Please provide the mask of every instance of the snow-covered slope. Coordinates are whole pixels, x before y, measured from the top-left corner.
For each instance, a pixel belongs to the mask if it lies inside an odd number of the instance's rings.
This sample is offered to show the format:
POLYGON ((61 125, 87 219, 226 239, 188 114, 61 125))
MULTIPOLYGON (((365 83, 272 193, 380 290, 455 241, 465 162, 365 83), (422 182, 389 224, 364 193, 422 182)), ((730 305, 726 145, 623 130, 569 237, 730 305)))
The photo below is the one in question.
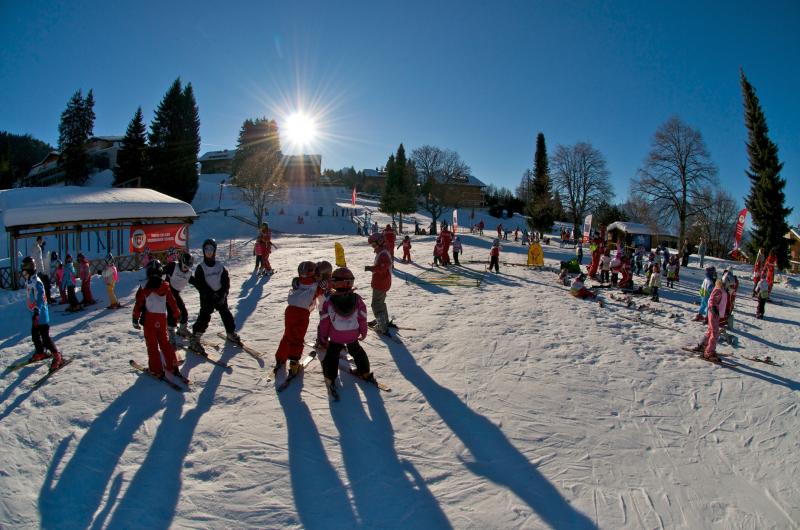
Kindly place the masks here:
MULTIPOLYGON (((78 528, 544 528, 795 528, 800 520, 798 391, 800 294, 777 285, 765 320, 755 320, 750 281, 743 280, 737 305, 738 349, 724 344, 718 349, 736 353, 727 369, 688 357, 680 348, 699 340, 704 327, 691 321, 701 274, 694 259, 675 289, 663 288, 655 313, 628 308, 605 293, 607 308, 571 298, 552 272, 502 265, 500 276, 485 272, 484 261, 492 238, 462 234, 465 251, 458 274, 482 280, 478 288, 425 281, 433 243, 431 236, 413 237, 415 264, 397 264, 387 306, 399 324, 417 329, 401 331, 402 345, 370 334, 364 343, 377 377, 393 388, 389 394, 342 375, 339 403, 329 403, 317 361, 281 395, 265 379, 283 330, 284 299, 296 266, 303 259, 334 261, 333 243, 343 244, 360 293, 370 301, 369 275, 362 270, 373 254, 347 218, 329 216, 333 203, 349 204, 348 190, 289 202, 283 217, 270 210, 269 225, 280 231, 271 260, 278 273, 268 282, 251 277, 253 228, 223 213, 204 213, 192 230, 192 242, 215 236, 232 277, 230 304, 243 339, 267 354, 262 363, 228 345, 217 354, 234 366, 230 374, 190 355, 181 369, 194 381, 194 391, 182 394, 129 370, 128 359, 146 360, 143 337, 130 326, 130 306, 141 272, 122 273, 118 293, 128 308, 115 312, 97 308, 69 316, 55 307, 51 333, 62 351, 77 360, 36 392, 30 386, 46 368, 28 368, 0 377, 0 526, 9 527, 78 528), (779 367, 747 361, 740 355, 771 355, 779 367), (307 209, 311 213, 302 226, 295 222, 307 209), (325 217, 316 217, 316 206, 326 206, 325 217)), ((0 358, 5 365, 30 354, 29 319, 19 293, 0 294, 0 358)), ((208 179, 193 206, 198 212, 218 206, 218 184, 208 179)), ((523 263, 525 248, 507 243, 500 261, 523 263)), ((552 245, 544 250, 549 266, 572 253, 552 245)), ((186 298, 192 322, 199 306, 192 291, 186 298)), ((106 298, 99 281, 94 286, 103 307, 106 298)), ((238 207, 235 199, 223 197, 222 207, 238 207)), ((307 338, 312 341, 317 319, 313 315, 307 338)), ((209 333, 223 329, 214 315, 209 333)))

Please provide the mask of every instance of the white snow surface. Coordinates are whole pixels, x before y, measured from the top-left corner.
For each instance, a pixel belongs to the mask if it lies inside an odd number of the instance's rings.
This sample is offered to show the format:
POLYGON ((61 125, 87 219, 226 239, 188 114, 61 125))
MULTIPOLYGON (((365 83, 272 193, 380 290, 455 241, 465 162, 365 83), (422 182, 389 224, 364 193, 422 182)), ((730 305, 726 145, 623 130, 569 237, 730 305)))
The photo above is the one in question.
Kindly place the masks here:
POLYGON ((18 226, 114 219, 138 218, 143 219, 171 217, 196 217, 195 211, 190 204, 150 189, 142 188, 97 188, 74 186, 60 186, 56 187, 42 187, 18 188, 0 191, 0 227, 5 228, 18 226))
MULTIPOLYGON (((414 264, 397 263, 387 306, 402 329, 402 345, 370 334, 364 342, 376 377, 393 388, 387 393, 342 374, 339 402, 329 402, 317 360, 281 395, 266 380, 282 331, 287 292, 298 263, 304 259, 334 261, 333 243, 342 243, 361 295, 370 303, 369 273, 363 271, 374 255, 346 217, 330 217, 332 205, 349 205, 349 190, 307 190, 295 193, 281 217, 273 205, 268 220, 277 232, 271 262, 278 272, 270 281, 253 279, 252 228, 220 212, 203 213, 192 229, 193 244, 214 236, 231 275, 230 305, 243 340, 267 354, 261 362, 229 345, 214 353, 234 366, 230 374, 189 354, 181 370, 194 381, 194 391, 181 394, 128 368, 129 358, 147 363, 143 336, 131 327, 131 306, 142 272, 122 272, 117 290, 126 309, 105 311, 106 293, 96 276, 92 286, 101 303, 75 315, 61 312, 63 306, 52 307, 51 335, 73 363, 36 391, 31 385, 47 368, 31 366, 0 377, 0 528, 454 528, 475 529, 544 528, 797 528, 800 518, 798 390, 800 294, 777 284, 764 320, 755 320, 751 284, 744 273, 736 308, 738 348, 721 344, 719 351, 735 353, 729 369, 689 357, 681 348, 698 342, 704 327, 691 321, 702 273, 694 257, 675 289, 662 288, 658 314, 628 308, 603 289, 607 307, 571 298, 552 272, 502 265, 500 276, 484 272, 486 260, 496 222, 487 217, 486 237, 461 234, 465 249, 459 277, 484 278, 479 288, 422 282, 432 255, 433 237, 412 235, 414 264), (781 367, 748 361, 741 356, 770 355, 781 367), (325 206, 325 217, 316 217, 316 204, 325 206), (303 225, 295 221, 310 209, 303 225)), ((0 356, 6 365, 31 354, 30 321, 22 292, 0 292, 0 356)), ((218 180, 205 179, 194 205, 198 212, 218 207, 218 180)), ((501 262, 523 263, 525 248, 505 241, 501 262)), ((544 246, 548 266, 572 257, 572 250, 544 246)), ((185 295, 192 323, 199 307, 195 291, 185 295)), ((248 214, 227 190, 221 204, 248 214)), ((313 341, 318 318, 314 313, 306 338, 313 341)), ((223 328, 215 314, 207 337, 223 328)))

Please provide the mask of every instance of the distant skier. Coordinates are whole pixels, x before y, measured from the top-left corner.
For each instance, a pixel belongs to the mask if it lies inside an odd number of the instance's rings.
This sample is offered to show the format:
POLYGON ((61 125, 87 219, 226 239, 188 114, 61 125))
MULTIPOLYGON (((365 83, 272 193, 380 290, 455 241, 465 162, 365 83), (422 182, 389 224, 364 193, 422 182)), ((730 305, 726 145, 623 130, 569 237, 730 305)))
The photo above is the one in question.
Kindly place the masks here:
POLYGON ((97 303, 92 294, 91 287, 92 272, 90 269, 90 264, 87 258, 80 252, 77 256, 79 267, 79 277, 81 281, 81 291, 83 296, 82 305, 85 306, 97 303))
POLYGON ((277 374, 281 367, 285 366, 288 359, 289 364, 287 373, 291 376, 296 376, 300 369, 300 359, 303 353, 305 336, 308 329, 310 314, 316 307, 317 298, 323 293, 317 274, 317 267, 315 263, 310 261, 302 261, 298 267, 298 276, 293 278, 287 300, 288 304, 284 313, 284 332, 275 355, 276 363, 272 371, 277 374))
POLYGON ((586 273, 581 273, 572 280, 570 287, 570 294, 574 297, 582 299, 589 298, 594 299, 597 297, 597 293, 586 288, 584 282, 586 278, 586 273))
POLYGON ((35 245, 34 245, 32 257, 36 265, 38 275, 42 281, 45 288, 45 292, 48 304, 54 303, 51 293, 50 269, 51 257, 49 253, 45 250, 46 242, 41 236, 37 236, 35 245))
POLYGON ((707 310, 709 298, 714 287, 716 279, 716 270, 714 266, 707 266, 705 269, 705 277, 699 290, 700 301, 698 313, 695 317, 694 321, 705 321, 707 318, 707 310))
POLYGON ((60 297, 59 304, 67 304, 67 296, 65 288, 63 282, 65 274, 64 266, 62 262, 56 258, 55 262, 56 262, 55 276, 56 284, 58 287, 60 297))
POLYGON ((399 248, 402 246, 403 251, 402 262, 405 263, 411 263, 412 261, 410 252, 412 246, 410 238, 407 234, 401 243, 395 248, 399 248))
POLYGON ((759 319, 763 319, 765 314, 765 307, 770 295, 768 282, 766 278, 762 278, 756 286, 755 291, 758 297, 756 316, 759 319))
POLYGON ((395 247, 396 235, 395 231, 391 225, 387 224, 383 231, 384 238, 386 247, 389 252, 393 263, 394 259, 394 253, 395 247))
POLYGON ((651 275, 649 280, 648 285, 650 289, 651 299, 654 302, 660 302, 658 291, 661 283, 661 276, 659 273, 660 271, 658 263, 654 263, 651 271, 651 275))
POLYGON ((199 291, 200 299, 200 308, 198 316, 193 326, 193 332, 190 342, 190 347, 200 352, 204 351, 201 341, 202 336, 207 329, 212 313, 216 310, 219 314, 223 322, 228 340, 235 343, 241 343, 241 339, 235 330, 235 323, 227 302, 227 298, 230 287, 230 280, 228 271, 221 262, 216 260, 217 242, 213 239, 206 239, 202 246, 203 260, 196 269, 194 275, 194 287, 199 291))
POLYGON ((269 257, 273 248, 277 249, 278 247, 271 241, 272 233, 267 222, 261 224, 259 236, 262 242, 261 252, 262 251, 260 263, 262 268, 262 273, 266 275, 272 275, 274 272, 269 261, 269 257))
POLYGON ((66 290, 69 307, 66 311, 74 312, 82 309, 81 304, 79 303, 75 293, 76 287, 76 273, 71 255, 67 254, 65 258, 64 273, 62 283, 63 288, 66 290))
POLYGON ((104 261, 105 265, 102 274, 102 278, 106 287, 110 304, 107 308, 110 309, 116 309, 121 307, 121 306, 116 296, 115 287, 118 280, 118 271, 114 263, 114 259, 112 254, 108 253, 104 261))
POLYGON ((777 265, 777 257, 775 253, 775 248, 771 249, 763 267, 761 276, 766 278, 768 283, 770 295, 774 282, 774 277, 775 269, 777 265))
POLYGON ((716 352, 716 345, 718 341, 720 333, 720 316, 725 314, 727 302, 727 295, 724 288, 722 280, 717 280, 709 298, 708 326, 703 339, 693 350, 699 353, 702 352, 705 358, 712 361, 721 362, 716 352))
POLYGON ((365 339, 368 332, 366 306, 362 298, 353 291, 354 277, 348 268, 339 268, 333 272, 331 279, 331 297, 323 303, 320 313, 320 322, 318 330, 318 341, 326 350, 322 363, 325 384, 332 396, 337 397, 336 382, 338 376, 340 352, 345 346, 355 362, 357 375, 365 380, 374 381, 374 377, 370 369, 369 359, 359 341, 365 339))
POLYGON ((499 274, 499 257, 501 248, 500 244, 499 239, 495 239, 492 246, 490 250, 490 256, 489 270, 490 272, 494 267, 495 273, 499 274))
POLYGON ((674 282, 677 281, 679 268, 680 265, 679 260, 679 256, 676 254, 670 257, 669 262, 667 266, 667 287, 674 288, 674 282))
POLYGON ((438 236, 434 246, 433 253, 433 266, 443 266, 443 258, 442 258, 444 250, 444 246, 442 240, 438 236))
POLYGON ((453 256, 455 265, 460 265, 459 259, 459 255, 462 254, 463 250, 462 244, 459 236, 456 236, 454 241, 452 245, 453 251, 453 256))
POLYGON ((762 271, 765 259, 763 246, 762 248, 759 248, 755 261, 752 276, 753 283, 754 287, 753 288, 752 297, 756 298, 756 287, 760 282, 762 275, 762 271))
POLYGON ((610 283, 610 276, 611 264, 610 249, 605 249, 604 253, 600 256, 599 260, 600 278, 600 284, 610 283))
POLYGON ((190 338, 191 334, 188 329, 188 311, 182 298, 181 294, 188 285, 194 285, 194 278, 191 269, 194 263, 192 255, 186 250, 180 256, 177 261, 168 264, 165 270, 165 277, 180 313, 179 320, 174 319, 171 314, 168 314, 168 322, 170 343, 176 343, 176 334, 186 338, 190 338), (175 328, 179 325, 177 332, 175 328))
POLYGON ((26 257, 22 260, 21 271, 22 277, 25 281, 26 293, 26 304, 28 309, 32 314, 31 337, 36 351, 30 358, 31 362, 40 361, 51 357, 45 352, 45 348, 51 351, 52 358, 50 369, 52 373, 64 364, 62 356, 49 334, 49 311, 43 281, 37 276, 35 263, 32 257, 26 257))
POLYGON ((375 258, 372 266, 365 266, 365 271, 372 272, 371 286, 372 288, 372 301, 371 306, 375 320, 374 329, 379 333, 388 335, 389 319, 388 310, 386 304, 386 300, 387 294, 391 287, 391 267, 392 263, 390 254, 385 247, 383 235, 377 232, 369 237, 368 242, 372 247, 375 253, 375 258))
POLYGON ((451 263, 449 253, 450 248, 453 238, 453 232, 450 231, 446 222, 443 222, 441 231, 440 236, 443 248, 442 254, 441 258, 444 266, 449 266, 451 263))
POLYGON ((184 379, 178 372, 178 364, 175 349, 168 339, 167 332, 167 311, 171 313, 173 319, 177 319, 180 313, 168 283, 162 279, 164 270, 159 260, 151 260, 146 270, 147 280, 145 286, 137 291, 136 298, 132 314, 132 324, 135 329, 141 329, 140 320, 144 312, 144 335, 148 356, 148 368, 150 373, 156 377, 163 378, 166 371, 184 379))

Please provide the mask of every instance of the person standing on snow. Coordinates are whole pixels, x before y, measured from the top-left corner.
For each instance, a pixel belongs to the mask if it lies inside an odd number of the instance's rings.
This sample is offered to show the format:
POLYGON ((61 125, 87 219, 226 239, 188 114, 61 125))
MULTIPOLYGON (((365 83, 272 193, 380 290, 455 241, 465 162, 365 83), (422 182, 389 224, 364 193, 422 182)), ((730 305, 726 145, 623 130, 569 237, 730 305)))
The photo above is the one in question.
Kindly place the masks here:
POLYGON ((692 350, 699 353, 702 352, 705 359, 716 362, 720 362, 720 359, 716 353, 716 345, 719 339, 720 331, 720 316, 725 314, 727 302, 727 295, 724 288, 722 280, 717 280, 709 298, 708 326, 703 340, 692 350))
POLYGON ((77 256, 79 267, 79 277, 81 281, 81 290, 83 297, 82 304, 83 306, 92 305, 96 303, 91 290, 91 285, 92 273, 90 269, 90 264, 87 258, 80 252, 77 256))
POLYGON ((67 293, 67 299, 70 307, 66 310, 71 312, 80 311, 82 307, 77 298, 75 293, 76 287, 76 273, 71 255, 67 254, 65 258, 64 271, 62 284, 67 293))
POLYGON ((50 254, 44 250, 46 243, 41 236, 37 236, 33 250, 32 257, 36 266, 38 276, 39 276, 43 283, 48 304, 53 303, 53 299, 51 293, 50 266, 50 254))
POLYGON ((461 241, 459 236, 456 236, 452 246, 453 248, 453 253, 454 261, 455 265, 460 265, 459 259, 459 255, 463 254, 463 249, 461 241))
POLYGON ((767 302, 770 294, 769 291, 769 285, 766 278, 762 278, 756 286, 755 291, 758 297, 757 307, 756 314, 756 318, 760 319, 764 319, 766 301, 767 302))
POLYGON ((716 278, 716 269, 712 266, 705 267, 705 277, 702 283, 699 291, 700 299, 698 314, 696 315, 694 320, 702 322, 707 319, 707 310, 709 298, 714 287, 716 278))
POLYGON ((489 272, 494 268, 495 272, 499 274, 499 256, 501 247, 500 246, 499 239, 495 239, 492 246, 490 250, 490 257, 489 272))
POLYGON ((271 230, 266 222, 261 225, 259 237, 262 241, 263 245, 261 248, 262 252, 261 263, 263 274, 270 275, 275 274, 269 262, 269 256, 273 248, 277 249, 278 248, 271 240, 271 230))
POLYGON ((194 275, 194 287, 198 290, 200 297, 200 310, 197 318, 193 326, 193 332, 190 342, 190 347, 196 351, 204 352, 201 342, 202 336, 207 329, 212 313, 216 310, 219 314, 223 322, 228 340, 238 344, 241 340, 235 329, 235 323, 227 302, 227 298, 230 286, 230 281, 228 272, 221 262, 216 260, 217 242, 213 239, 206 239, 202 246, 203 260, 196 269, 194 275))
POLYGON ((171 314, 168 314, 169 338, 171 343, 176 343, 176 334, 186 338, 190 338, 191 334, 188 329, 188 311, 182 298, 181 293, 189 284, 194 284, 194 279, 191 268, 194 262, 193 258, 187 250, 182 253, 177 261, 172 262, 168 264, 165 270, 165 274, 166 280, 170 287, 174 299, 179 310, 180 316, 179 320, 174 319, 171 314), (179 327, 176 332, 175 328, 179 323, 179 327))
POLYGON ((35 352, 30 359, 31 362, 41 361, 51 357, 45 352, 45 348, 51 351, 52 357, 50 368, 51 373, 64 365, 62 356, 49 334, 49 312, 44 284, 37 275, 35 261, 30 257, 26 257, 22 260, 21 271, 22 277, 25 281, 26 293, 26 305, 32 315, 31 337, 35 347, 35 352))
POLYGON ((383 234, 377 233, 369 237, 368 242, 372 247, 375 253, 375 258, 372 266, 365 266, 365 271, 372 272, 371 286, 372 288, 372 298, 371 307, 375 318, 374 323, 374 329, 378 332, 385 335, 388 334, 389 320, 388 310, 386 304, 386 296, 391 287, 391 269, 392 263, 390 254, 386 249, 383 234))
POLYGON ((397 246, 399 249, 401 245, 403 249, 403 253, 402 262, 405 263, 411 263, 411 256, 410 252, 412 246, 410 238, 408 235, 406 235, 400 245, 397 246))
POLYGON ((177 319, 180 313, 168 283, 162 279, 164 270, 159 260, 151 260, 147 268, 147 281, 144 287, 138 290, 132 314, 132 326, 136 329, 141 329, 140 318, 144 312, 144 335, 148 356, 148 371, 157 378, 165 378, 165 370, 183 380, 179 372, 175 349, 168 339, 167 332, 167 312, 171 313, 173 319, 177 319), (162 363, 162 352, 164 362, 162 363))
POLYGON ((386 247, 389 252, 393 263, 394 259, 394 253, 395 247, 396 235, 395 231, 391 225, 387 224, 383 231, 384 238, 386 247))
POLYGON ((450 259, 449 252, 450 248, 453 238, 453 232, 450 231, 446 222, 443 222, 440 234, 440 236, 443 248, 442 249, 442 254, 441 258, 444 266, 448 266, 451 264, 450 259))
POLYGON ((115 293, 115 287, 118 280, 118 271, 114 263, 113 257, 112 253, 108 253, 105 259, 105 266, 102 273, 102 278, 106 287, 110 304, 106 309, 117 309, 121 307, 121 304, 119 303, 115 293))
POLYGON ((374 377, 370 369, 370 363, 367 355, 359 341, 365 339, 368 331, 366 306, 363 300, 353 289, 354 277, 348 268, 338 268, 331 276, 331 296, 324 302, 320 311, 320 323, 318 329, 317 343, 327 350, 321 362, 326 386, 333 397, 338 399, 336 388, 336 381, 338 376, 340 351, 345 347, 355 362, 355 374, 365 380, 374 382, 374 377))
POLYGON ((310 314, 316 307, 317 298, 323 293, 323 289, 320 287, 316 263, 309 261, 302 261, 298 267, 298 276, 293 278, 287 301, 288 303, 284 315, 284 332, 275 355, 276 363, 272 371, 275 375, 289 360, 288 375, 294 377, 300 370, 300 359, 303 353, 305 336, 309 326, 310 314))

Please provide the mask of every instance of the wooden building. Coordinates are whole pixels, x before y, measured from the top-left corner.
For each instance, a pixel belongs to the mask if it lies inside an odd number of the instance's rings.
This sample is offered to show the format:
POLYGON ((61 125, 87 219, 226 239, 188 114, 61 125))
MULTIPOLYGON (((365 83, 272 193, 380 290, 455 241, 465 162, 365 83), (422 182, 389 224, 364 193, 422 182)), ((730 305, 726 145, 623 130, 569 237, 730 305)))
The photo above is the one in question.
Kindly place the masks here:
POLYGON ((200 170, 201 174, 212 174, 221 173, 230 174, 232 171, 232 164, 236 150, 223 150, 221 151, 210 151, 202 155, 198 160, 200 164, 200 170))

